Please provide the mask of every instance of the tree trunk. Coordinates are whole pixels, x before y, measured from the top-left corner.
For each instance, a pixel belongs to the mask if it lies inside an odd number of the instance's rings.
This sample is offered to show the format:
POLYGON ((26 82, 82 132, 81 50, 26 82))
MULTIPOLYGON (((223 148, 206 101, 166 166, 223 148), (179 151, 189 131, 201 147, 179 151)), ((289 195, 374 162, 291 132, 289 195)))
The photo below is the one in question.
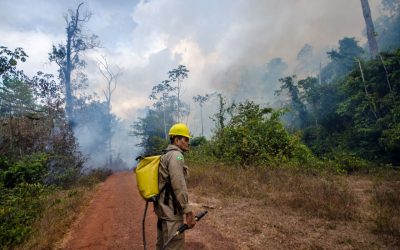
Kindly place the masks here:
POLYGON ((370 50, 371 58, 373 59, 377 57, 378 55, 378 49, 377 40, 376 42, 374 27, 372 19, 371 14, 370 8, 368 0, 361 0, 362 9, 363 11, 363 15, 365 20, 367 32, 368 42, 370 50))
POLYGON ((319 68, 319 75, 318 79, 319 81, 319 85, 322 85, 321 73, 322 71, 322 64, 320 61, 319 68))
POLYGON ((375 118, 377 119, 376 108, 375 104, 369 94, 367 88, 365 81, 364 75, 361 63, 361 61, 357 58, 356 60, 358 63, 361 74, 362 80, 364 87, 365 94, 367 99, 369 102, 371 109, 372 113, 373 113, 375 118))
POLYGON ((166 124, 166 110, 165 103, 163 103, 163 120, 164 132, 164 136, 167 141, 168 139, 166 124))
POLYGON ((202 105, 200 106, 201 112, 201 135, 203 138, 203 114, 202 107, 203 109, 202 105))
POLYGON ((178 77, 178 89, 177 102, 178 108, 177 106, 178 114, 178 122, 180 122, 180 81, 178 77))
POLYGON ((67 29, 67 35, 66 56, 66 64, 63 70, 64 72, 65 79, 66 99, 66 112, 69 126, 71 127, 72 126, 73 118, 73 105, 72 101, 71 84, 71 73, 72 69, 71 60, 71 42, 73 30, 72 32, 71 29, 70 25, 67 29))

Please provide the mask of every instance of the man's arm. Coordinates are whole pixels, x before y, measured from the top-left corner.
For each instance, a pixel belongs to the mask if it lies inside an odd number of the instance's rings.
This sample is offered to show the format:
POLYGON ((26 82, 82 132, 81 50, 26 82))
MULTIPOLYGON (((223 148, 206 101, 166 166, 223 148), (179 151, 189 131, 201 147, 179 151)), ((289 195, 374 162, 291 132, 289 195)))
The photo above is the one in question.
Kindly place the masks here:
POLYGON ((187 186, 183 170, 184 166, 184 159, 181 153, 175 152, 174 152, 171 157, 168 168, 172 188, 177 200, 181 207, 184 213, 186 214, 193 211, 189 205, 187 186))

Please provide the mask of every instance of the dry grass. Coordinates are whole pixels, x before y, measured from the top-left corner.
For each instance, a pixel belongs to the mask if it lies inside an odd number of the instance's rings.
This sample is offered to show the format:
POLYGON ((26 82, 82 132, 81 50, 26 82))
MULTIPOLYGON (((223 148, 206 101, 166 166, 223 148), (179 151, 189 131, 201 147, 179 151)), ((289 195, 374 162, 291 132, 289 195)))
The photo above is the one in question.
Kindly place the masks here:
POLYGON ((310 216, 319 217, 324 217, 333 220, 346 220, 355 218, 357 212, 356 206, 357 200, 346 182, 342 180, 340 176, 335 176, 331 174, 318 175, 305 171, 287 168, 274 168, 250 169, 234 168, 223 166, 216 166, 214 167, 195 167, 191 168, 190 187, 194 187, 204 194, 212 193, 227 197, 235 197, 254 198, 263 201, 273 202, 278 205, 287 205, 294 209, 310 216))
POLYGON ((323 217, 332 220, 345 220, 354 219, 357 213, 355 196, 352 191, 348 186, 346 182, 337 177, 330 176, 326 177, 324 176, 314 177, 306 176, 299 174, 301 175, 296 175, 287 187, 287 193, 283 193, 279 199, 284 200, 292 209, 300 210, 310 216, 319 217, 323 217))
POLYGON ((45 200, 43 215, 33 224, 34 232, 27 241, 15 248, 16 249, 55 249, 57 242, 61 240, 67 232, 72 223, 76 220, 81 211, 84 209, 95 193, 96 187, 95 182, 91 177, 87 177, 92 181, 91 184, 82 185, 66 190, 57 189, 50 194, 45 200))
POLYGON ((378 234, 385 235, 391 237, 400 245, 400 181, 379 181, 374 185, 372 193, 372 202, 374 210, 373 217, 374 224, 373 231, 378 234))
POLYGON ((199 167, 192 164, 190 168, 189 188, 192 193, 191 200, 197 205, 199 210, 206 208, 210 210, 207 221, 217 230, 224 233, 225 237, 233 241, 239 249, 399 249, 400 245, 400 180, 400 174, 381 177, 376 183, 377 175, 348 176, 312 170, 302 170, 290 168, 280 168, 242 169, 225 166, 219 166, 199 167))

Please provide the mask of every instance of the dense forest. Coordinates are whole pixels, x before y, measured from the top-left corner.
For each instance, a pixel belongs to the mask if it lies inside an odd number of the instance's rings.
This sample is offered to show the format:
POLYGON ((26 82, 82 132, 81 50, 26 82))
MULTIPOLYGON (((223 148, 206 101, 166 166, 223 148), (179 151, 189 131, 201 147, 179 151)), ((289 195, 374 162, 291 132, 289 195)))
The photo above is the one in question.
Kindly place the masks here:
MULTIPOLYGON (((382 1, 384 13, 375 23, 373 39, 377 37, 376 42, 380 52, 374 56, 368 45, 361 45, 354 37, 345 37, 338 41, 338 47, 327 52, 329 62, 318 71, 302 79, 293 74, 279 79, 279 88, 275 90, 275 95, 281 97, 281 105, 265 106, 249 101, 238 103, 221 93, 212 93, 194 96, 193 100, 201 106, 212 98, 217 98, 219 105, 217 114, 209 114, 216 124, 212 138, 196 137, 192 140, 192 146, 196 147, 201 143, 206 149, 204 156, 238 164, 274 164, 293 161, 302 165, 316 164, 317 159, 337 162, 340 170, 351 171, 368 166, 395 167, 399 165, 399 113, 399 70, 400 42, 398 28, 400 24, 399 3, 395 1, 382 1)), ((166 129, 178 121, 184 121, 186 104, 179 101, 179 91, 183 81, 190 74, 182 64, 176 69, 169 71, 167 79, 153 87, 153 91, 149 98, 154 101, 153 107, 149 107, 146 115, 138 120, 133 126, 133 135, 141 137, 141 145, 146 153, 160 152, 166 143, 166 129)), ((299 53, 298 58, 304 62, 312 62, 314 58, 306 53, 313 49, 307 44, 299 53)), ((277 63, 283 64, 279 58, 277 63)), ((203 123, 203 113, 200 121, 203 123)))
MULTIPOLYGON (((308 74, 290 73, 277 79, 278 88, 271 90, 279 101, 268 106, 251 100, 239 101, 222 91, 193 96, 191 104, 183 98, 185 81, 192 76, 189 68, 182 64, 166 72, 166 76, 151 88, 148 99, 153 105, 145 108, 145 113, 132 124, 128 135, 130 140, 139 139, 138 146, 144 154, 161 153, 168 143, 168 130, 175 122, 187 122, 192 106, 200 108, 201 134, 191 139, 192 149, 188 156, 189 161, 200 163, 220 162, 239 168, 281 166, 297 168, 323 169, 329 168, 340 174, 367 173, 374 169, 399 169, 400 160, 400 2, 395 0, 382 0, 382 15, 372 23, 372 32, 367 19, 366 35, 369 43, 361 44, 355 37, 344 37, 337 42, 337 48, 325 52, 329 62, 308 74), (204 135, 204 121, 210 118, 215 124, 210 137, 204 135), (217 104, 217 112, 213 114, 204 108, 211 100, 217 104), (371 39, 375 40, 377 51, 371 47, 371 39)), ((82 52, 100 47, 100 40, 96 35, 85 33, 85 26, 91 18, 91 14, 81 12, 81 4, 66 14, 65 43, 55 44, 48 53, 49 62, 57 66, 58 76, 39 71, 32 77, 19 68, 23 64, 29 64, 29 55, 21 48, 0 47, 0 244, 6 248, 23 243, 33 232, 32 223, 40 216, 45 204, 44 200, 56 192, 87 183, 94 183, 102 179, 112 171, 126 170, 134 163, 126 163, 121 159, 112 142, 113 135, 122 125, 118 117, 112 113, 112 95, 117 86, 118 76, 122 73, 119 67, 111 63, 104 57, 99 62, 99 73, 106 83, 104 90, 104 100, 94 93, 87 93, 89 81, 85 72, 86 63, 82 52), (91 170, 94 164, 98 170, 91 170)), ((308 52, 313 48, 306 44, 297 57, 302 62, 314 62, 319 60, 308 52)), ((275 59, 276 65, 283 65, 282 59, 275 59)), ((264 82, 272 80, 265 76, 264 82)))

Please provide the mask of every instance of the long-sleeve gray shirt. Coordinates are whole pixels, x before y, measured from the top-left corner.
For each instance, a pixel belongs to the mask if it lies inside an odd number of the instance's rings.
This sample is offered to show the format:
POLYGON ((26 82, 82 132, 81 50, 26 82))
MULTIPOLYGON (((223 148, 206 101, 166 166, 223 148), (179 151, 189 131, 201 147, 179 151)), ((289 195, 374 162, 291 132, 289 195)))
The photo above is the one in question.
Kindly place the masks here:
POLYGON ((177 210, 177 214, 174 214, 174 209, 173 204, 172 195, 170 195, 168 205, 164 204, 165 191, 161 192, 158 203, 155 206, 155 212, 160 219, 171 220, 175 221, 178 220, 183 220, 183 214, 187 213, 192 211, 189 205, 188 192, 186 183, 188 175, 188 167, 184 163, 184 158, 182 152, 180 148, 174 145, 169 145, 166 149, 166 154, 162 155, 159 168, 159 191, 163 188, 166 182, 170 182, 174 193, 176 197, 178 205, 176 208, 177 210))

